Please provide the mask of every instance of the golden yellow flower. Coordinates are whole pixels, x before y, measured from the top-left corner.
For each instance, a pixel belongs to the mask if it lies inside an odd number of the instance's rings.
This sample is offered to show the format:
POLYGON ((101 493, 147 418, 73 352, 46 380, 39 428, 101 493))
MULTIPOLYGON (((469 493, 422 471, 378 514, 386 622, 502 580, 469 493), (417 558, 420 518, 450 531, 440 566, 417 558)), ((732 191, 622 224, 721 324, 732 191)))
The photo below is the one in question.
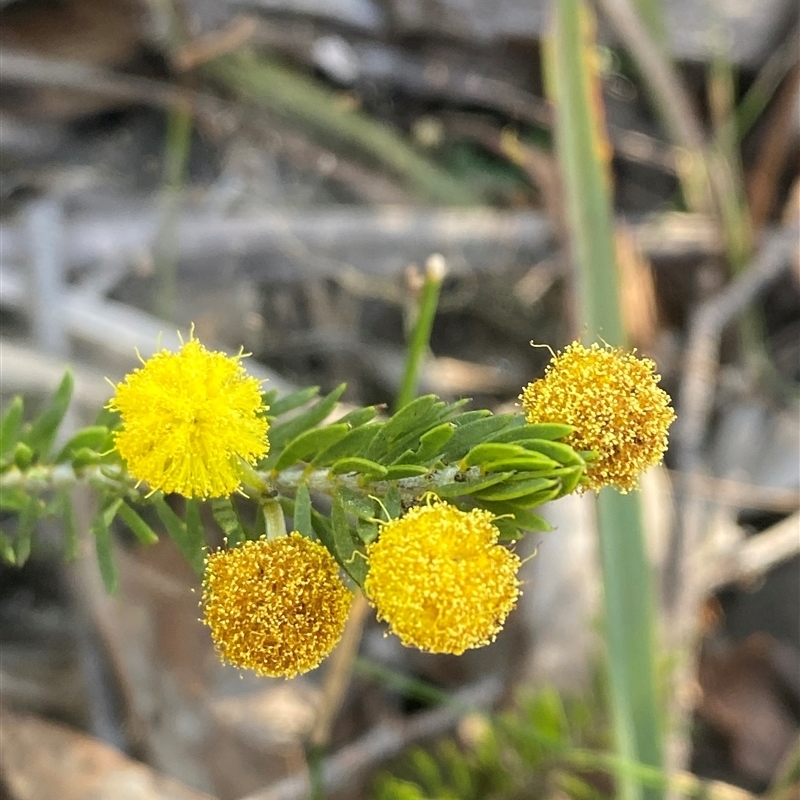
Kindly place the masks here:
POLYGON ((413 508, 403 516, 382 525, 378 540, 368 546, 369 570, 365 583, 365 592, 377 610, 379 619, 385 620, 404 645, 432 652, 458 654, 493 641, 520 595, 517 573, 521 562, 517 555, 497 543, 499 534, 491 513, 480 508, 465 512, 445 502, 435 501, 413 508))
POLYGON ((594 490, 611 485, 618 487, 623 493, 636 488, 639 475, 648 468, 661 462, 668 445, 667 432, 675 417, 668 394, 659 388, 660 375, 656 374, 654 361, 616 348, 594 344, 589 349, 576 341, 552 359, 543 378, 527 385, 520 397, 528 422, 560 422, 572 425, 576 429, 564 440, 575 449, 595 451, 598 457, 588 468, 585 485, 594 490))
POLYGON ((236 666, 253 670, 260 675, 291 677, 315 668, 328 656, 341 637, 351 604, 352 595, 342 582, 336 562, 323 545, 294 532, 288 536, 246 542, 234 549, 216 551, 207 557, 203 586, 204 621, 209 627, 217 650, 223 660, 236 666))
POLYGON ((206 350, 200 342, 192 337, 177 353, 161 350, 118 384, 109 408, 119 411, 123 427, 115 436, 115 446, 133 477, 167 493, 178 493, 187 497, 228 496, 240 487, 244 462, 253 465, 268 452, 267 428, 259 380, 246 374, 240 362, 241 356, 229 357, 223 353, 206 350))

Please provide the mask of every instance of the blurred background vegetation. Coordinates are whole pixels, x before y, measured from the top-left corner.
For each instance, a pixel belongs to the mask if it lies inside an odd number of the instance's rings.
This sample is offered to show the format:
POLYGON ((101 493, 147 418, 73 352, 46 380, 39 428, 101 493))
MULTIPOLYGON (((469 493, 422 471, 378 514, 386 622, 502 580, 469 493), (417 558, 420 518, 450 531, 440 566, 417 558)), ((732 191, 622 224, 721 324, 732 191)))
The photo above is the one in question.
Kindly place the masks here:
MULTIPOLYGON (((3 0, 0 15, 0 375, 4 411, 17 392, 36 408, 73 364, 77 401, 72 426, 91 421, 139 350, 145 356, 193 322, 204 343, 252 351, 251 370, 282 393, 298 386, 347 384, 345 404, 393 403, 402 389, 406 343, 422 288, 421 267, 434 252, 448 265, 418 391, 510 411, 523 384, 541 375, 549 354, 529 341, 560 347, 576 337, 636 347, 656 361, 678 413, 665 466, 648 472, 637 494, 566 497, 544 508, 555 532, 530 535, 517 549, 526 557, 524 597, 495 644, 458 658, 407 651, 370 620, 332 720, 330 664, 291 682, 257 679, 220 666, 198 617, 195 576, 166 538, 148 549, 115 532, 120 591, 108 597, 90 553, 91 497, 76 497, 76 559, 64 561, 65 531, 44 525, 26 565, 0 568, 0 796, 13 800, 374 798, 378 800, 490 800, 690 797, 787 799, 800 797, 800 436, 799 93, 798 8, 793 1, 595 0, 62 0, 3 0)), ((1 508, 4 529, 18 524, 1 508)))

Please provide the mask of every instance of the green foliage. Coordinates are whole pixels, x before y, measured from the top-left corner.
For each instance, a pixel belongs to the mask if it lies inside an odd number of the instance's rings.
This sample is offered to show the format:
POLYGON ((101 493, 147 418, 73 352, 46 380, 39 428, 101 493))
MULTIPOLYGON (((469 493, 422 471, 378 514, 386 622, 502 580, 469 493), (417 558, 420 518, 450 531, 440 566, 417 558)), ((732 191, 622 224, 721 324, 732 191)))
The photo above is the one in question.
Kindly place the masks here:
POLYGON ((514 710, 491 718, 476 713, 462 720, 460 742, 445 739, 426 749, 418 748, 406 755, 392 774, 381 774, 375 784, 373 800, 527 800, 531 798, 573 798, 577 800, 601 800, 613 797, 612 783, 606 771, 595 766, 601 759, 595 759, 588 748, 605 748, 608 739, 601 692, 593 695, 593 699, 563 699, 552 689, 522 699, 514 710), (586 766, 589 762, 594 767, 590 772, 586 766))
POLYGON ((447 403, 430 394, 413 400, 388 418, 380 419, 377 407, 355 408, 334 422, 327 422, 344 391, 344 384, 322 398, 316 386, 278 397, 276 392, 267 393, 270 451, 256 469, 247 470, 243 495, 172 503, 160 492, 150 493, 128 474, 113 445, 118 418, 104 410, 96 424, 78 430, 59 447, 54 447, 69 401, 73 381, 68 374, 38 418, 25 424, 21 398, 10 403, 0 422, 0 508, 18 516, 0 540, 0 558, 21 565, 30 554, 38 521, 47 516, 63 520, 65 555, 75 557, 79 537, 69 492, 80 483, 95 489, 98 510, 90 527, 104 581, 112 591, 118 584, 113 562, 113 529, 117 518, 143 547, 154 543, 165 532, 200 576, 208 544, 225 539, 229 548, 266 533, 263 505, 274 500, 302 534, 319 537, 356 584, 362 584, 367 572, 366 546, 380 535, 380 522, 396 517, 430 492, 463 508, 481 506, 496 514, 503 539, 515 540, 529 530, 549 531, 546 521, 531 509, 577 488, 587 459, 558 440, 572 429, 555 423, 530 425, 518 414, 492 415, 488 410, 464 410, 465 401, 447 403), (322 495, 331 499, 331 514, 322 514, 313 506, 322 495))

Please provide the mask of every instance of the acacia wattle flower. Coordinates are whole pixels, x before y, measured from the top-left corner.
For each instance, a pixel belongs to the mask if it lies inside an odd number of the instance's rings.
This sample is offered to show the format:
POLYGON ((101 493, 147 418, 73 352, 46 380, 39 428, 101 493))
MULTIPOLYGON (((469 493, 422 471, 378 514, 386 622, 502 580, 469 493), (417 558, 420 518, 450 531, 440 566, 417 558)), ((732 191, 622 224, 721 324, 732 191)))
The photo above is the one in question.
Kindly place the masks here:
POLYGON ((204 621, 209 627, 217 650, 224 661, 263 675, 289 678, 317 667, 330 653, 341 637, 351 604, 352 594, 342 582, 336 562, 323 545, 295 532, 275 539, 248 541, 233 549, 216 551, 207 557, 203 586, 204 621))
POLYGON ((668 394, 658 387, 659 378, 654 361, 617 348, 595 344, 588 348, 576 341, 552 358, 544 377, 527 385, 520 396, 529 423, 562 421, 576 428, 564 440, 576 450, 592 450, 598 458, 590 463, 585 479, 587 487, 596 490, 613 484, 624 493, 637 487, 639 476, 644 470, 661 462, 667 447, 667 431, 675 417, 668 394))
POLYGON ((223 353, 206 350, 193 336, 177 353, 161 350, 119 383, 108 407, 121 413, 122 427, 115 435, 115 446, 133 477, 167 493, 178 493, 187 497, 209 497, 228 496, 240 487, 244 462, 253 465, 268 452, 267 424, 259 380, 245 373, 240 356, 230 357, 223 353))
POLYGON ((445 502, 433 501, 412 509, 403 516, 382 525, 378 540, 368 546, 369 569, 364 586, 367 596, 376 608, 379 619, 385 620, 404 645, 431 652, 458 654, 493 641, 520 594, 517 572, 521 563, 519 557, 498 543, 499 530, 493 523, 494 515, 483 509, 463 511, 445 502))

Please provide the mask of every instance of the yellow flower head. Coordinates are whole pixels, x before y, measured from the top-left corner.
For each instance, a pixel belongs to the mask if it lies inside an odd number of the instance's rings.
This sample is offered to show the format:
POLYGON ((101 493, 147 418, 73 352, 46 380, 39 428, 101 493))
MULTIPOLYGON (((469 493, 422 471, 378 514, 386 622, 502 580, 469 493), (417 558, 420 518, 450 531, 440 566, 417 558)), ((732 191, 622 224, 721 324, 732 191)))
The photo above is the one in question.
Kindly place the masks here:
POLYGON ((493 641, 520 594, 517 574, 521 561, 516 555, 497 543, 499 534, 491 513, 480 508, 465 512, 445 502, 436 501, 412 509, 402 517, 382 525, 379 539, 368 547, 369 570, 365 583, 366 594, 377 610, 379 619, 385 620, 404 645, 432 652, 457 654, 493 641))
POLYGON ((187 497, 228 496, 240 487, 243 461, 253 465, 268 452, 267 428, 259 380, 247 375, 239 358, 207 350, 193 337, 176 353, 164 350, 157 353, 117 385, 116 393, 108 406, 121 414, 123 428, 116 434, 115 445, 133 477, 167 493, 178 493, 187 497))
POLYGON ((660 463, 667 448, 667 431, 675 417, 668 394, 658 387, 659 378, 654 361, 608 346, 593 344, 589 349, 576 341, 552 359, 544 377, 526 386, 520 398, 529 423, 562 421, 576 428, 565 440, 575 450, 594 450, 599 458, 589 466, 586 477, 588 487, 595 490, 610 485, 618 487, 623 493, 636 488, 639 475, 649 467, 660 463))
POLYGON ((260 675, 291 677, 315 668, 328 656, 341 637, 353 597, 341 580, 336 562, 324 546, 295 532, 277 539, 248 541, 233 550, 220 550, 208 556, 203 583, 204 622, 209 626, 217 650, 223 660, 236 666, 253 670, 260 675))

